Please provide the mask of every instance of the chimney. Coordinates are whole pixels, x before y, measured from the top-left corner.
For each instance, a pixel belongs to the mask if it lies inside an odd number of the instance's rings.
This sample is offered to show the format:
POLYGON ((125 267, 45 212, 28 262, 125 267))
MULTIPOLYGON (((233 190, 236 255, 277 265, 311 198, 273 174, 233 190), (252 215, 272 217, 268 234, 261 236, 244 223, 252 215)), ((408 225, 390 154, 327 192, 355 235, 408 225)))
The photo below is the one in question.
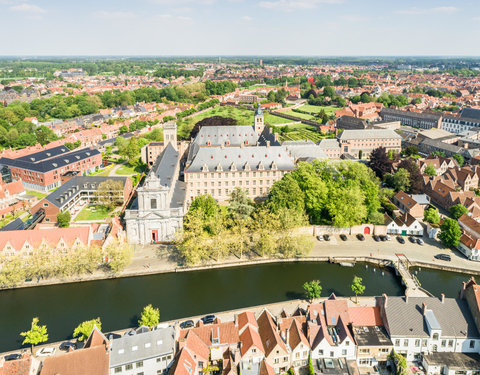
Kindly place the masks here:
POLYGON ((386 308, 388 303, 388 296, 384 293, 383 292, 382 296, 384 300, 384 308, 386 308))
POLYGON ((241 148, 244 148, 245 145, 243 141, 240 145, 241 148))
POLYGON ((427 306, 426 303, 422 303, 422 311, 423 315, 425 315, 427 310, 427 306))
POLYGON ((445 294, 443 293, 441 293, 440 298, 442 305, 444 303, 445 299, 445 294))
POLYGON ((408 290, 406 290, 405 293, 405 302, 408 303, 408 290))
POLYGON ((289 327, 286 331, 286 339, 285 343, 288 343, 289 341, 290 331, 289 333, 290 329, 289 327))
POLYGON ((267 148, 270 147, 270 141, 266 141, 266 146, 267 148))

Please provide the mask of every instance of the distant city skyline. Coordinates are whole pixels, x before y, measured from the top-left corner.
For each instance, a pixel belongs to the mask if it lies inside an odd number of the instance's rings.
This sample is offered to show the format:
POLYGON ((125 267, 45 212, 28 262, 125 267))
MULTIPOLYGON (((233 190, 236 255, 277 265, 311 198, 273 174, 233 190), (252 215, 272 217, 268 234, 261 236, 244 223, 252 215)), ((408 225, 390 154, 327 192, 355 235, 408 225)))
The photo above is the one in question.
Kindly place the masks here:
POLYGON ((476 41, 480 35, 480 2, 476 0, 441 1, 427 0, 422 1, 406 0, 401 2, 388 0, 260 0, 139 0, 134 2, 125 0, 86 0, 73 2, 56 0, 0 0, 3 36, 0 48, 0 55, 147 55, 151 56, 182 55, 280 55, 323 56, 480 56, 480 46, 476 41))

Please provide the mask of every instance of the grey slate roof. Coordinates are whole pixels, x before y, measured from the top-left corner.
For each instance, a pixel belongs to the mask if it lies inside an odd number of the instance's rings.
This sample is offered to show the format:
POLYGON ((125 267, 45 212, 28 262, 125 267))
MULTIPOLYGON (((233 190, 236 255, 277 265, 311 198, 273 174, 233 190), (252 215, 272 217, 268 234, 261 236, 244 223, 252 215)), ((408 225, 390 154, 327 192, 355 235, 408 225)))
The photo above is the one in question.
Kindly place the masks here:
POLYGON ((175 339, 174 341, 175 333, 174 327, 170 327, 157 329, 152 331, 141 333, 131 336, 127 335, 113 340, 111 348, 110 361, 110 368, 119 366, 130 363, 157 357, 174 352, 175 339))
POLYGON ((86 148, 69 152, 68 148, 61 146, 60 147, 67 150, 68 152, 63 152, 56 156, 52 153, 48 156, 50 149, 16 159, 4 158, 6 157, 0 158, 0 164, 6 166, 19 168, 37 172, 41 172, 43 173, 63 167, 91 157, 101 153, 99 150, 95 149, 86 148))
POLYGON ((395 337, 429 337, 428 329, 423 315, 422 304, 425 303, 428 310, 432 310, 438 323, 442 330, 442 337, 473 338, 480 338, 480 337, 467 304, 465 300, 446 298, 443 304, 439 298, 433 297, 409 297, 407 303, 404 297, 388 297, 387 305, 385 309, 386 317, 388 324, 390 336, 395 337))
POLYGON ((257 144, 259 136, 255 131, 254 126, 237 125, 239 126, 202 126, 194 140, 194 143, 203 146, 207 146, 209 141, 211 146, 218 146, 223 144, 227 144, 227 140, 231 146, 240 145, 246 141, 248 145, 253 145, 257 144))
POLYGON ((460 117, 465 118, 480 120, 480 109, 470 108, 465 108, 461 110, 460 117))
POLYGON ((283 145, 290 153, 295 159, 295 160, 312 158, 313 159, 322 159, 327 158, 327 156, 321 147, 317 145, 312 142, 312 144, 305 143, 295 144, 291 144, 285 145, 285 141, 283 145))
POLYGON ((80 176, 72 178, 58 188, 46 197, 44 198, 54 205, 60 208, 64 207, 82 191, 96 191, 99 184, 107 180, 122 181, 123 185, 124 186, 128 177, 93 176, 80 176))
POLYGON ((334 139, 323 139, 317 144, 322 148, 329 148, 327 149, 336 148, 340 148, 340 144, 339 144, 338 140, 334 139))
POLYGON ((179 154, 169 142, 166 147, 158 157, 153 165, 149 174, 153 173, 160 181, 161 185, 168 187, 172 185, 175 180, 175 167, 179 158, 179 154))
POLYGON ((441 117, 441 114, 429 113, 422 113, 406 111, 397 109, 389 108, 382 108, 380 112, 380 115, 388 114, 392 115, 409 117, 426 119, 437 120, 441 117))
POLYGON ((205 164, 210 172, 215 171, 219 164, 223 171, 229 171, 233 163, 238 171, 243 171, 248 163, 252 171, 258 170, 259 164, 262 163, 265 170, 271 170, 273 161, 278 170, 293 170, 295 165, 294 160, 285 147, 281 146, 256 146, 254 147, 201 147, 198 151, 190 166, 185 171, 185 173, 194 172, 201 172, 205 164))
POLYGON ((397 139, 401 139, 401 136, 394 131, 389 129, 366 129, 364 130, 345 130, 340 134, 339 139, 343 140, 358 139, 386 139, 390 138, 397 139))

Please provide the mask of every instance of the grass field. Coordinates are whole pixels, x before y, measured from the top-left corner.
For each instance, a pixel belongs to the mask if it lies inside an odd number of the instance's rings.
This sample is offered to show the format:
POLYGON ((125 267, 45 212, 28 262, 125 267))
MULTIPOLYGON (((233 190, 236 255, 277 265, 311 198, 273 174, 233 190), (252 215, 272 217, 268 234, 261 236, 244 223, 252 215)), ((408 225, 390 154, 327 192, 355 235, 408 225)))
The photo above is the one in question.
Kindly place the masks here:
POLYGON ((280 135, 280 139, 283 141, 288 140, 310 140, 316 143, 323 139, 329 137, 320 133, 315 126, 304 124, 295 124, 293 125, 288 125, 288 130, 280 135))
POLYGON ((138 166, 133 166, 127 163, 128 164, 121 165, 115 172, 116 175, 131 175, 139 173, 141 173, 142 172, 138 170, 138 166))
POLYGON ((92 220, 99 221, 103 220, 109 216, 110 212, 109 210, 102 206, 96 206, 90 205, 84 207, 75 218, 75 221, 87 221, 92 220))
POLYGON ((313 113, 318 113, 323 109, 326 113, 329 116, 335 113, 340 108, 335 106, 315 106, 307 104, 305 104, 297 109, 313 113))
POLYGON ((297 117, 303 119, 314 121, 315 121, 319 120, 312 115, 296 112, 290 110, 283 113, 285 113, 285 114, 297 117))
POLYGON ((37 197, 38 200, 40 200, 47 196, 48 194, 35 191, 29 190, 28 191, 27 189, 26 194, 31 195, 37 197))

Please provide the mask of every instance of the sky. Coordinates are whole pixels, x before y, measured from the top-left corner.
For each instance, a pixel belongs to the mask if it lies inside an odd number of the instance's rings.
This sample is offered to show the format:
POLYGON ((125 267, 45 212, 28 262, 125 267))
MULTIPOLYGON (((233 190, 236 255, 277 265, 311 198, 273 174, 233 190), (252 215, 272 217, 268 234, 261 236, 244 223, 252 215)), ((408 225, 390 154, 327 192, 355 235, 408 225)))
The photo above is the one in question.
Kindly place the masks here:
POLYGON ((480 56, 480 0, 230 0, 0 0, 0 55, 145 55, 160 56, 183 55, 271 55, 354 56, 429 56, 480 56))

